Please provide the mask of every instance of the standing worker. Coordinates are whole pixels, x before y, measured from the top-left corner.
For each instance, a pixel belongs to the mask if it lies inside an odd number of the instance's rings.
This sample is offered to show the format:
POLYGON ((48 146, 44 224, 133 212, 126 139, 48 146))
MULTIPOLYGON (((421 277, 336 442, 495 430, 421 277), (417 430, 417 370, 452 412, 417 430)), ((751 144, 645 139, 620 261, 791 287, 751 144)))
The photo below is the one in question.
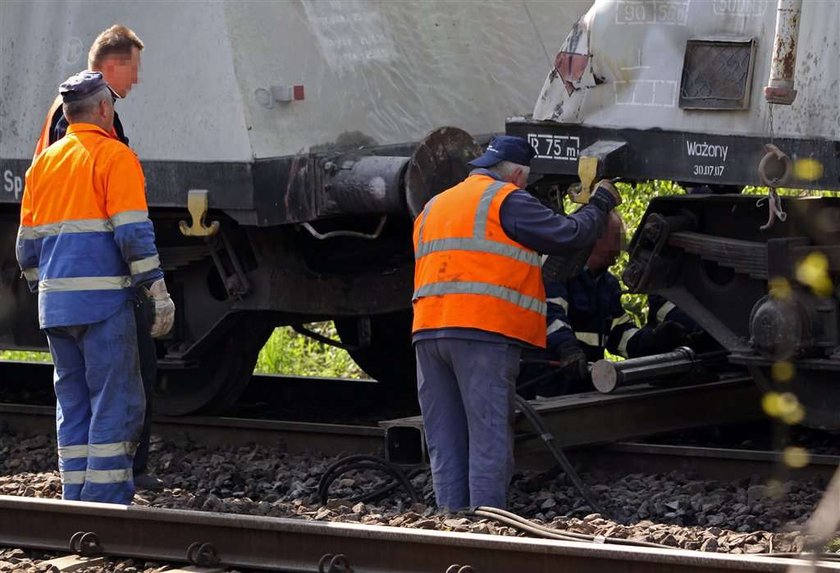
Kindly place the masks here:
POLYGON ((513 398, 522 346, 546 347, 546 300, 542 281, 540 253, 557 254, 591 246, 603 228, 608 213, 620 202, 620 196, 610 181, 601 181, 587 206, 570 216, 557 215, 524 190, 535 152, 524 138, 500 135, 492 140, 485 153, 469 164, 475 168, 466 180, 431 199, 414 223, 415 270, 413 339, 417 358, 418 391, 430 458, 437 506, 450 509, 482 505, 505 508, 509 481, 513 468, 513 398))
POLYGON ((171 330, 175 309, 165 285, 154 240, 154 228, 148 217, 142 169, 135 155, 126 145, 112 137, 114 95, 99 72, 81 72, 62 83, 59 91, 63 101, 63 114, 69 124, 66 136, 40 153, 27 172, 16 249, 17 260, 32 290, 38 292, 39 324, 46 333, 54 363, 59 467, 65 499, 130 504, 134 491, 132 463, 143 421, 145 402, 140 372, 133 306, 133 288, 146 288, 156 307, 150 334, 157 337, 171 330))
MULTIPOLYGON (((119 98, 125 98, 139 79, 140 53, 145 45, 132 30, 122 25, 114 25, 100 33, 94 41, 88 53, 88 70, 101 72, 104 79, 119 98)), ((164 488, 160 479, 148 474, 147 469, 151 431, 152 394, 157 372, 157 358, 155 344, 150 334, 149 307, 152 303, 138 291, 135 297, 135 317, 141 369, 146 401, 146 413, 144 418, 143 429, 134 461, 134 480, 136 488, 156 491, 164 488)), ((64 137, 68 124, 62 110, 62 101, 59 96, 51 106, 35 150, 35 157, 49 145, 64 137)), ((130 144, 118 115, 115 110, 113 127, 110 133, 125 144, 130 144)))

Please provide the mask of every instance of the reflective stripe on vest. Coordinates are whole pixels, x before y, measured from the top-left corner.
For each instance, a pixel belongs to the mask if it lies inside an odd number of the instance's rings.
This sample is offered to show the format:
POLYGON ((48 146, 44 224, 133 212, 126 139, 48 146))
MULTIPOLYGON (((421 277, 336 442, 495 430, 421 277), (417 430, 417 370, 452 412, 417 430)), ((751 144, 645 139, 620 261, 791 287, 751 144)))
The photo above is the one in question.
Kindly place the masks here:
POLYGON ((160 260, 158 254, 150 257, 129 263, 129 270, 132 275, 136 275, 153 270, 160 267, 160 260))
POLYGON ((565 298, 557 296, 559 297, 548 298, 546 302, 560 306, 564 312, 568 313, 569 303, 565 298))
POLYGON ((418 235, 418 245, 415 255, 415 260, 432 253, 450 250, 457 250, 495 254, 511 258, 535 266, 541 266, 541 259, 537 253, 511 245, 490 240, 484 238, 491 203, 497 192, 505 186, 505 182, 494 182, 482 193, 474 220, 472 238, 454 238, 425 241, 423 237, 423 231, 428 209, 434 199, 430 200, 423 212, 418 235))
POLYGON ((554 319, 547 329, 547 335, 550 335, 564 328, 570 328, 569 324, 559 319, 554 319))
POLYGON ((98 484, 108 484, 125 482, 130 480, 132 476, 131 470, 127 469, 103 470, 99 470, 87 469, 84 478, 86 482, 98 484))
POLYGON ((136 449, 136 443, 125 441, 127 442, 120 442, 101 444, 89 444, 89 456, 101 458, 106 457, 111 457, 123 455, 132 455, 136 449))
POLYGON ((575 332, 576 339, 590 346, 597 347, 601 347, 601 338, 598 333, 590 332, 575 332))
POLYGON ((59 459, 64 460, 83 458, 86 458, 88 454, 88 447, 85 443, 81 445, 76 445, 62 446, 58 447, 58 455, 59 459))
POLYGON ((80 471, 60 471, 61 480, 64 485, 80 485, 85 483, 86 471, 82 470, 80 471))
POLYGON ((113 232, 113 226, 109 220, 105 219, 89 219, 85 220, 71 220, 65 221, 33 227, 27 227, 21 226, 19 232, 19 236, 24 239, 35 239, 69 233, 108 232, 113 232))
POLYGON ((110 220, 114 228, 124 225, 135 223, 141 223, 148 220, 148 212, 137 210, 135 211, 126 211, 115 214, 110 220))
POLYGON ((658 322, 664 322, 667 316, 672 310, 676 308, 674 304, 670 301, 666 301, 659 309, 656 314, 656 318, 658 322))
POLYGON ((124 276, 115 276, 113 277, 84 277, 62 278, 44 279, 39 282, 38 289, 40 293, 80 291, 91 290, 117 290, 131 287, 131 281, 130 277, 124 276))
POLYGON ((622 334, 620 341, 617 347, 619 354, 627 358, 627 346, 630 340, 639 330, 638 328, 630 328, 622 334))
MULTIPOLYGON (((418 243, 415 256, 416 261, 432 253, 454 250, 477 252, 504 256, 537 267, 541 265, 540 256, 535 252, 485 238, 490 206, 494 197, 507 183, 494 180, 481 195, 473 223, 473 237, 440 239, 424 241, 424 228, 429 209, 434 199, 430 200, 424 209, 418 232, 418 243)), ((454 294, 468 294, 485 295, 495 297, 530 311, 537 312, 544 315, 546 311, 546 305, 543 301, 523 294, 513 289, 490 283, 470 281, 444 281, 424 285, 414 292, 413 300, 426 296, 454 294)))
POLYGON ((515 290, 497 285, 481 282, 447 281, 427 284, 415 291, 414 298, 450 294, 468 294, 487 295, 504 300, 527 310, 546 314, 546 304, 541 300, 522 294, 515 290))

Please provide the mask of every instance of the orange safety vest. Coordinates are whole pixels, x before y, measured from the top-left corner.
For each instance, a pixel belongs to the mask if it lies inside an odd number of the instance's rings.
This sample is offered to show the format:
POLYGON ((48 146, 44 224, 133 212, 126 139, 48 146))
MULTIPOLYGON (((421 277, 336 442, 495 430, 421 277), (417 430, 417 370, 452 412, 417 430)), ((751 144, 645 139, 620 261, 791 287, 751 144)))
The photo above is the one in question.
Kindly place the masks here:
POLYGON ((154 227, 148 216, 145 194, 145 182, 140 162, 129 148, 95 125, 83 123, 70 124, 66 136, 39 154, 27 172, 16 244, 16 254, 24 276, 39 293, 39 318, 42 328, 87 324, 105 320, 131 297, 131 287, 163 277, 154 238, 154 227))
POLYGON ((63 103, 61 98, 59 95, 53 102, 49 110, 42 128, 40 136, 37 142, 33 157, 37 157, 40 153, 50 145, 51 134, 50 132, 55 120, 54 116, 62 107, 63 103))
MULTIPOLYGON (((54 135, 52 132, 60 117, 63 117, 63 99, 59 96, 57 96, 50 107, 41 131, 39 138, 36 143, 36 147, 33 156, 33 160, 45 149, 49 146, 54 135)), ((128 140, 122 135, 122 127, 117 127, 119 119, 115 113, 114 125, 109 134, 114 138, 128 144, 128 140)))
POLYGON ((541 273, 541 259, 536 252, 509 238, 501 227, 500 208, 504 198, 517 189, 515 185, 495 180, 486 174, 476 174, 432 199, 414 223, 415 268, 414 313, 413 332, 429 329, 454 328, 471 328, 496 333, 540 347, 546 347, 546 299, 541 273))

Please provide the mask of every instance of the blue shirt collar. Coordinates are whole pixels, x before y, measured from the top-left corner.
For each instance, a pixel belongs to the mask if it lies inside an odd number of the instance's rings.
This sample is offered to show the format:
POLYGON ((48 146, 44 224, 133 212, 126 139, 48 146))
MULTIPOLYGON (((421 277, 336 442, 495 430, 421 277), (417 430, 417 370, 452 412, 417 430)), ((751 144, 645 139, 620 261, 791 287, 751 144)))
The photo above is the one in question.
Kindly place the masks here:
POLYGON ((469 176, 478 175, 485 175, 490 177, 498 181, 502 181, 502 179, 494 172, 488 169, 484 168, 475 168, 470 172, 469 176))

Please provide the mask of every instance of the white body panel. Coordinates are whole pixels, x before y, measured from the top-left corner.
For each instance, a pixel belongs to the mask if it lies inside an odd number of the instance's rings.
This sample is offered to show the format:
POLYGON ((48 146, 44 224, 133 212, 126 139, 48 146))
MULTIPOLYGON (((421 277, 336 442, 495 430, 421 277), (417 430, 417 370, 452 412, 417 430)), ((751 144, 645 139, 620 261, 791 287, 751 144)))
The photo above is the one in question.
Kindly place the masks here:
POLYGON ((562 80, 549 75, 534 109, 534 118, 592 126, 646 129, 657 128, 669 130, 724 134, 774 134, 780 136, 838 138, 840 130, 840 1, 803 0, 795 77, 798 95, 792 106, 771 106, 764 101, 763 90, 769 78, 776 20, 776 2, 769 0, 598 0, 585 17, 589 33, 578 41, 569 36, 560 51, 591 54, 590 67, 574 91, 570 95, 562 80), (749 109, 733 111, 687 110, 679 108, 679 93, 687 39, 754 39, 756 44, 749 109))
POLYGON ((212 161, 242 161, 290 155, 339 142, 365 142, 383 145, 416 141, 441 125, 454 125, 475 134, 504 131, 504 118, 531 108, 550 60, 549 55, 592 2, 492 1, 437 1, 407 2, 340 0, 139 2, 135 1, 6 1, 0 2, 0 159, 23 159, 30 157, 47 109, 64 78, 86 67, 87 50, 97 33, 114 23, 122 23, 134 29, 147 45, 142 54, 141 83, 117 106, 133 147, 144 160, 207 162, 212 161), (304 85, 305 100, 266 105, 265 97, 272 86, 304 85))

